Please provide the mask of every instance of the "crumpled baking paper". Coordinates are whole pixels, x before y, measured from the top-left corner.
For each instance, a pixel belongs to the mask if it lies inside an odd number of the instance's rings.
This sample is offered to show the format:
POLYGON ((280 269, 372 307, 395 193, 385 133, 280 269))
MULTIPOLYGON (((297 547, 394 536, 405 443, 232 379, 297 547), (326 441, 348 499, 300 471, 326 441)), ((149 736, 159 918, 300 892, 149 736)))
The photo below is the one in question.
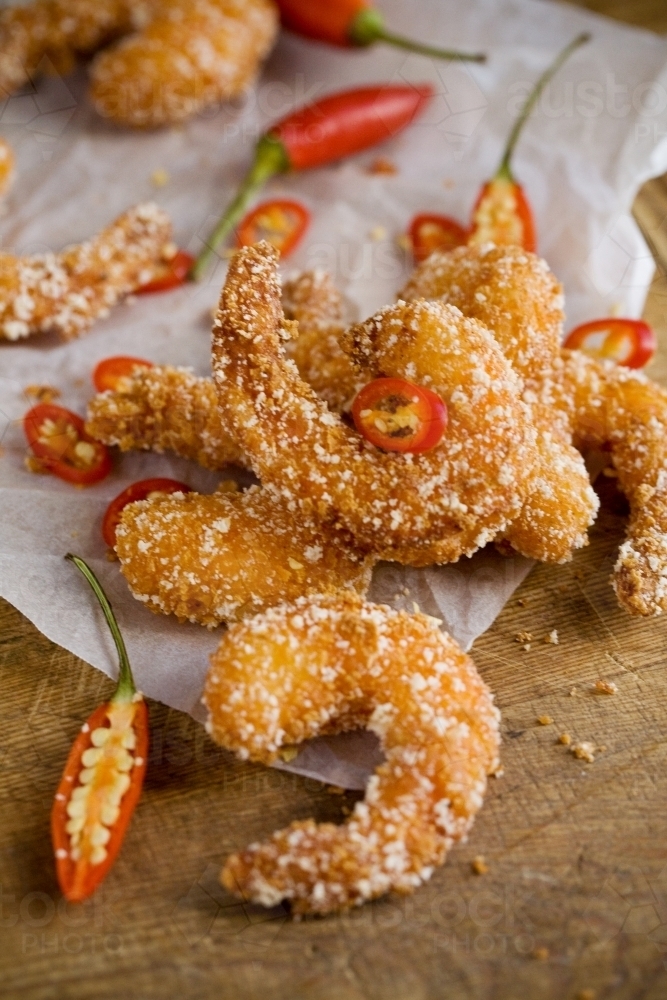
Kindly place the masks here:
MULTIPOLYGON (((118 130, 96 117, 85 100, 85 74, 47 79, 0 104, 0 129, 17 153, 18 176, 1 221, 2 249, 21 254, 56 248, 88 237, 133 203, 153 197, 172 214, 177 242, 195 253, 247 168, 256 139, 269 122, 328 91, 369 82, 431 81, 437 94, 423 118, 399 137, 352 161, 270 183, 265 195, 291 194, 313 210, 313 225, 289 268, 323 267, 331 271, 358 317, 392 300, 409 272, 409 263, 395 241, 416 211, 439 211, 467 220, 480 182, 492 175, 521 98, 557 51, 580 31, 590 30, 594 41, 578 52, 547 90, 517 149, 515 167, 537 212, 541 251, 566 286, 569 325, 614 311, 638 317, 653 273, 653 260, 629 212, 634 196, 644 180, 667 170, 667 45, 663 39, 547 0, 422 0, 409 4, 388 0, 381 5, 390 26, 418 39, 489 52, 487 65, 443 63, 377 46, 371 51, 339 51, 284 35, 254 89, 228 106, 206 112, 178 129, 143 134, 118 130), (366 168, 380 154, 398 167, 396 176, 371 175, 366 168)), ((139 686, 149 695, 202 719, 201 690, 216 633, 153 615, 131 598, 117 565, 107 562, 99 524, 108 501, 135 479, 158 475, 184 479, 200 491, 213 491, 220 477, 168 456, 132 454, 118 459, 111 477, 94 488, 79 491, 51 477, 31 475, 23 466, 25 444, 19 420, 30 404, 24 390, 32 383, 59 387, 63 404, 82 413, 91 394, 90 374, 95 363, 109 354, 127 353, 208 373, 211 310, 216 303, 227 265, 221 259, 205 283, 123 304, 79 342, 64 344, 47 337, 0 346, 0 594, 22 611, 46 636, 110 675, 116 671, 112 642, 86 583, 63 557, 70 549, 88 560, 100 577, 118 613, 139 686)), ((433 614, 467 647, 490 625, 532 564, 486 552, 453 566, 417 571, 382 565, 374 577, 372 597, 433 614)), ((288 767, 343 786, 361 788, 379 758, 377 742, 365 733, 314 741, 288 767)))

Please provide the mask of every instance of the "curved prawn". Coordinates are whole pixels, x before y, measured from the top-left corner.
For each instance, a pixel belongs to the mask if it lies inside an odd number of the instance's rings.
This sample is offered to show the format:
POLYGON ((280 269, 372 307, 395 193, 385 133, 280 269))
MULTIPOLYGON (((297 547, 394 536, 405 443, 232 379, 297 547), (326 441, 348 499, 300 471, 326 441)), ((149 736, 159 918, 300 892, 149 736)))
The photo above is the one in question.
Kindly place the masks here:
POLYGON ((364 726, 379 736, 387 759, 369 780, 365 797, 342 826, 300 820, 228 859, 222 874, 223 885, 241 897, 270 907, 286 899, 295 913, 321 914, 357 905, 392 890, 407 894, 429 878, 455 842, 465 837, 484 798, 487 776, 498 768, 499 712, 471 660, 431 619, 363 602, 352 594, 282 605, 230 629, 212 657, 204 698, 209 712, 208 729, 214 739, 243 758, 270 763, 281 747, 318 735, 364 726))

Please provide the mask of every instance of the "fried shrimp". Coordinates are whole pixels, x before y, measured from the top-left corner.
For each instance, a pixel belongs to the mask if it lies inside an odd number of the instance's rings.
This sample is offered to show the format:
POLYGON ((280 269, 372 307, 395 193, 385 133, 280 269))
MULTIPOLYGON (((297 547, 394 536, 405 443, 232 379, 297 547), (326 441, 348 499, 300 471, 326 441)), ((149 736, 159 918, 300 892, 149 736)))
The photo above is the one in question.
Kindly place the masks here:
POLYGON ((95 58, 91 68, 91 97, 99 113, 119 124, 141 127, 154 127, 179 122, 208 106, 239 94, 252 81, 275 39, 278 26, 277 10, 271 0, 164 0, 148 4, 147 24, 95 58))
POLYGON ((563 290, 544 260, 518 247, 498 247, 488 244, 483 246, 463 247, 449 253, 434 253, 418 267, 402 294, 408 300, 423 297, 449 303, 482 322, 489 328, 509 362, 523 380, 523 399, 532 412, 532 421, 538 436, 538 463, 532 489, 519 514, 504 533, 504 540, 523 555, 543 561, 564 562, 571 559, 573 550, 588 544, 587 532, 597 513, 599 502, 591 486, 583 459, 572 443, 572 433, 567 421, 544 396, 544 388, 559 356, 563 322, 563 290))
MULTIPOLYGON (((211 378, 195 377, 189 370, 156 365, 152 369, 139 368, 120 391, 99 393, 89 404, 87 432, 106 445, 121 447, 121 451, 138 450, 171 451, 182 457, 194 460, 204 467, 217 470, 228 464, 246 465, 243 454, 233 441, 218 410, 216 392, 211 378)), ((359 376, 338 344, 342 326, 342 300, 329 276, 323 272, 305 272, 286 282, 283 291, 283 305, 287 318, 298 325, 290 350, 303 376, 334 409, 340 407, 354 395, 353 383, 359 376)))
POLYGON ((116 533, 116 548, 122 571, 134 596, 151 610, 212 627, 224 621, 234 621, 263 610, 281 601, 315 593, 333 593, 344 588, 353 588, 364 594, 370 582, 372 560, 349 547, 341 538, 311 529, 292 513, 285 502, 257 486, 242 493, 209 495, 171 494, 127 505, 116 533))
POLYGON ((383 373, 426 382, 444 398, 449 410, 448 432, 435 449, 419 454, 385 453, 371 446, 326 406, 300 377, 295 365, 284 356, 285 331, 273 248, 265 243, 240 250, 232 260, 213 331, 213 366, 222 416, 261 480, 276 489, 305 518, 346 529, 360 547, 392 560, 414 565, 453 561, 480 548, 506 527, 522 508, 536 460, 535 437, 525 404, 520 400, 521 384, 488 330, 449 305, 421 302, 392 306, 369 322, 411 345, 410 361, 399 352, 383 361, 383 373))
POLYGON ((217 396, 212 380, 195 376, 187 369, 158 366, 151 368, 137 368, 122 390, 104 392, 93 398, 88 406, 87 433, 104 444, 119 447, 121 451, 148 450, 160 453, 170 451, 184 458, 193 460, 205 468, 219 470, 228 464, 245 465, 244 457, 226 430, 217 406, 217 396))
POLYGON ((425 615, 411 615, 364 602, 351 594, 305 600, 278 607, 231 628, 212 657, 204 698, 210 716, 206 727, 215 740, 244 759, 271 763, 282 746, 320 735, 364 726, 378 735, 387 758, 368 782, 365 798, 342 826, 299 821, 228 859, 221 877, 226 888, 242 898, 271 907, 286 899, 296 914, 323 914, 357 905, 392 890, 408 894, 428 879, 456 841, 464 839, 482 803, 488 774, 498 770, 499 712, 469 657, 425 615))
POLYGON ((147 280, 171 234, 169 217, 153 203, 146 203, 129 210, 89 242, 69 247, 57 254, 49 253, 19 258, 8 254, 0 254, 0 339, 17 340, 39 333, 56 332, 66 340, 81 336, 99 317, 104 317, 119 300, 147 280))
POLYGON ((608 448, 618 476, 618 484, 630 503, 630 517, 625 541, 621 546, 612 577, 612 583, 621 605, 634 615, 653 616, 667 612, 667 391, 638 372, 603 361, 594 360, 577 351, 562 351, 563 364, 553 389, 556 403, 568 414, 575 441, 580 448, 608 448))
POLYGON ((36 0, 31 3, 4 8, 0 14, 0 86, 6 97, 44 72, 55 71, 64 75, 73 69, 78 56, 92 53, 117 36, 130 30, 132 26, 132 11, 137 5, 128 0, 36 0))

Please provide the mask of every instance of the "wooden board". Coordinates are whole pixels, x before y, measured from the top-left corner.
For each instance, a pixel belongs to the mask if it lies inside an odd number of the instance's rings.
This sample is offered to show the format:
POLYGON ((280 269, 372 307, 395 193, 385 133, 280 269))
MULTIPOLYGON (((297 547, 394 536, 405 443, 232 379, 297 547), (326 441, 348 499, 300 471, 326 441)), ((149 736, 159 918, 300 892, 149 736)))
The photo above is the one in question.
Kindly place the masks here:
MULTIPOLYGON (((109 693, 110 683, 95 670, 48 642, 13 608, 0 602, 0 894, 0 996, 33 1000, 116 1000, 120 997, 309 1000, 568 1000, 587 990, 614 1000, 665 1000, 667 990, 667 620, 635 621, 619 610, 607 580, 624 527, 618 499, 612 494, 585 550, 567 567, 538 566, 490 631, 475 644, 474 657, 503 709, 504 777, 494 782, 471 838, 414 898, 382 900, 344 917, 301 923, 290 922, 282 910, 266 911, 237 903, 218 886, 217 875, 224 855, 300 816, 338 821, 355 796, 333 794, 315 782, 239 762, 214 747, 188 716, 151 704, 153 740, 145 795, 118 863, 98 897, 77 909, 62 905, 54 879, 48 825, 51 798, 68 748, 83 718, 109 693), (562 733, 606 747, 591 765, 575 759, 556 738, 562 733), (612 697, 591 693, 599 678, 615 681, 619 692, 612 697), (487 859, 489 873, 474 876, 469 863, 479 853, 487 859), (534 635, 529 651, 514 640, 520 631, 534 635), (559 645, 542 641, 555 628, 559 645), (536 724, 542 714, 553 717, 553 725, 536 724)), ((583 5, 667 31, 665 0, 596 0, 583 5)), ((658 252, 665 252, 666 180, 647 185, 636 213, 658 252)), ((667 385, 667 292, 664 267, 656 280, 646 313, 664 339, 652 373, 667 385)))

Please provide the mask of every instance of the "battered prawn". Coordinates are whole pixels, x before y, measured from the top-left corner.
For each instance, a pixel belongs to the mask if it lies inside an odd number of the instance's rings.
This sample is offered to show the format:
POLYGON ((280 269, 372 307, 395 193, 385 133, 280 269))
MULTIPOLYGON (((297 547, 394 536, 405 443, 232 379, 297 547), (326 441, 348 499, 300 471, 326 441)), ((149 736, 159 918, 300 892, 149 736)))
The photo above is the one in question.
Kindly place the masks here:
POLYGON ((501 532, 518 514, 529 491, 537 455, 529 411, 521 399, 521 383, 488 330, 453 307, 433 302, 398 303, 381 314, 381 321, 412 344, 410 367, 387 368, 384 373, 430 383, 448 404, 449 420, 447 434, 433 450, 420 454, 386 453, 374 448, 330 410, 301 378, 284 353, 285 330, 273 247, 264 243, 240 250, 232 260, 213 329, 213 367, 222 417, 261 480, 279 492, 305 519, 347 530, 358 546, 385 558, 416 566, 451 561, 477 550, 501 532), (428 344, 438 344, 438 369, 434 370, 428 344))
POLYGON ((456 841, 464 839, 484 799, 487 775, 498 770, 499 714, 471 659, 429 618, 363 602, 354 595, 342 594, 329 599, 306 599, 277 607, 230 629, 211 658, 204 699, 209 713, 207 728, 214 739, 243 759, 271 763, 282 746, 296 744, 315 735, 365 727, 377 734, 387 758, 367 783, 366 795, 343 825, 299 821, 228 859, 221 876, 225 887, 244 899, 271 907, 286 899, 295 914, 323 914, 357 905, 392 890, 408 894, 427 880, 456 841))
MULTIPOLYGON (((233 441, 218 410, 216 392, 211 378, 197 377, 186 369, 163 366, 149 368, 138 368, 121 390, 101 393, 92 399, 88 408, 87 432, 106 445, 119 447, 121 451, 138 450, 171 451, 182 457, 196 461, 205 468, 221 469, 228 464, 246 465, 241 449, 233 441)), ((342 333, 342 298, 327 273, 319 271, 302 273, 285 282, 282 295, 283 306, 287 319, 298 326, 291 330, 294 339, 286 346, 303 376, 333 409, 343 408, 355 394, 360 377, 338 343, 342 333)))
POLYGON ((563 325, 563 289, 544 261, 519 247, 498 247, 488 244, 483 246, 463 247, 449 253, 434 253, 417 269, 401 294, 408 301, 424 298, 445 302, 460 308, 465 315, 476 318, 488 327, 515 371, 521 376, 524 385, 523 398, 531 410, 538 443, 538 465, 531 490, 520 512, 499 539, 524 555, 542 561, 565 562, 571 559, 573 550, 588 544, 587 530, 594 521, 599 507, 581 453, 573 446, 571 428, 567 419, 544 396, 543 385, 559 356, 563 325))
POLYGON ((16 341, 38 333, 55 332, 66 340, 81 336, 99 317, 104 317, 119 300, 148 280, 171 236, 171 224, 167 215, 153 203, 146 203, 129 210, 90 241, 69 247, 57 254, 51 253, 22 257, 0 254, 0 338, 16 341))
POLYGON ((271 0, 163 0, 159 3, 148 3, 146 22, 141 28, 95 58, 91 67, 91 98, 98 112, 117 123, 137 127, 152 127, 177 123, 211 105, 239 94, 251 83, 275 39, 278 27, 277 9, 271 0))
POLYGON ((344 538, 315 530, 290 511, 287 503, 264 489, 252 486, 248 491, 230 494, 170 494, 127 505, 116 532, 116 549, 122 571, 134 596, 155 613, 174 614, 180 621, 190 621, 211 627, 257 613, 277 603, 310 594, 332 593, 348 587, 366 593, 374 560, 350 547, 344 538))

